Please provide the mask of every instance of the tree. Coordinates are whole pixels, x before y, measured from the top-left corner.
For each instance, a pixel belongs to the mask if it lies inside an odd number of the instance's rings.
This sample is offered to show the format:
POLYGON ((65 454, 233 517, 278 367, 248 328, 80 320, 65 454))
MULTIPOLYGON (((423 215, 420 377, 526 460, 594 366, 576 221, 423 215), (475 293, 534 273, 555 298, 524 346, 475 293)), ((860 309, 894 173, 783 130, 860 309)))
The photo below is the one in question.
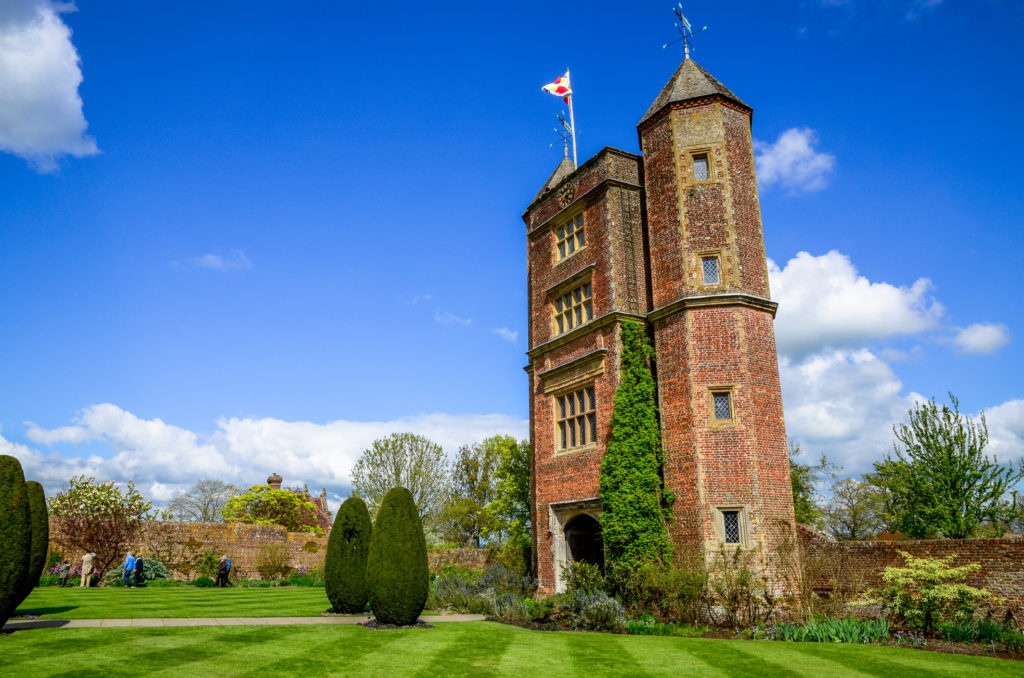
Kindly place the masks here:
POLYGON ((283 525, 288 531, 322 534, 324 530, 319 526, 316 506, 307 500, 306 495, 289 489, 274 490, 268 485, 254 485, 244 494, 229 499, 221 512, 226 521, 262 525, 283 525))
POLYGON ((615 392, 610 435, 602 462, 600 477, 600 495, 602 507, 602 528, 608 566, 613 579, 630 574, 646 563, 664 562, 668 554, 669 544, 662 503, 663 487, 661 475, 662 451, 655 399, 655 384, 648 362, 652 354, 643 326, 634 322, 623 322, 621 330, 621 381, 615 392))
POLYGON ((243 488, 219 480, 209 479, 203 479, 196 482, 189 490, 177 493, 168 503, 165 510, 176 520, 194 522, 217 522, 223 520, 223 510, 229 500, 233 497, 245 493, 243 488))
POLYGON ((984 413, 976 423, 959 411, 959 401, 950 393, 951 406, 937 404, 934 399, 916 405, 909 412, 909 422, 893 427, 895 439, 893 453, 874 465, 874 472, 865 477, 885 493, 891 526, 911 538, 938 537, 960 539, 971 537, 984 522, 999 528, 1013 520, 1016 509, 1008 509, 1007 494, 1024 476, 1024 461, 1018 469, 1002 465, 982 452, 989 439, 984 413))
POLYGON ((363 611, 368 599, 366 580, 366 568, 372 534, 372 525, 365 502, 357 497, 349 497, 339 509, 329 536, 325 564, 325 589, 334 611, 345 613, 359 613, 363 611))
POLYGON ((494 473, 495 482, 494 499, 486 506, 490 519, 485 530, 486 534, 496 539, 498 543, 528 547, 531 543, 531 533, 530 445, 528 440, 517 441, 511 436, 495 436, 484 442, 492 441, 498 452, 498 463, 494 473))
POLYGON ((24 601, 35 587, 38 586, 40 577, 46 564, 46 559, 49 546, 49 527, 46 506, 45 491, 41 484, 35 481, 26 481, 26 487, 28 494, 31 538, 29 567, 18 605, 24 601))
POLYGON ((471 546, 480 546, 482 537, 487 534, 492 517, 486 507, 496 498, 495 475, 500 462, 501 450, 501 436, 495 436, 473 445, 465 445, 460 448, 451 466, 450 492, 449 497, 442 510, 440 518, 444 538, 448 541, 471 546))
POLYGON ((353 469, 354 494, 365 500, 372 516, 377 513, 387 492, 393 487, 405 487, 412 495, 424 522, 429 527, 435 526, 448 493, 447 461, 442 448, 425 437, 411 433, 396 433, 377 440, 363 453, 353 469))
POLYGON ((366 579, 369 602, 376 619, 384 624, 409 625, 415 623, 423 609, 429 592, 429 576, 426 547, 421 520, 412 493, 400 486, 389 491, 383 498, 373 530, 368 558, 366 579))
POLYGON ((21 466, 18 460, 12 456, 0 455, 0 629, 15 610, 20 600, 20 595, 28 578, 31 549, 31 536, 29 496, 21 466))
POLYGON ((824 520, 827 531, 837 539, 848 540, 862 540, 872 538, 885 528, 885 506, 884 499, 877 488, 869 483, 848 478, 834 483, 831 489, 832 497, 824 508, 824 520))
POLYGON ((70 478, 67 488, 50 499, 48 505, 55 541, 65 553, 95 552, 94 568, 102 573, 108 570, 139 537, 143 521, 151 518, 152 503, 144 498, 130 480, 122 492, 113 481, 98 483, 95 478, 82 475, 70 478))
POLYGON ((788 444, 795 519, 797 523, 819 528, 823 527, 823 500, 817 491, 818 484, 826 478, 835 478, 840 469, 823 455, 817 465, 801 464, 798 459, 803 453, 798 441, 789 438, 788 444))

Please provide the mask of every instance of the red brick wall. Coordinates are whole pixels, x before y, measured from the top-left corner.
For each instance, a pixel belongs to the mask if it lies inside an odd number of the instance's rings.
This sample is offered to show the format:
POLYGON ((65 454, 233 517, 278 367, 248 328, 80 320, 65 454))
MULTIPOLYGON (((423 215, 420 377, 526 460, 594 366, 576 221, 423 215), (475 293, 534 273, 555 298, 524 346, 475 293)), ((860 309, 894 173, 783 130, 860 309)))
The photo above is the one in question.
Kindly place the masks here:
POLYGON ((904 551, 918 557, 934 557, 957 556, 954 565, 981 564, 981 569, 969 580, 972 585, 986 588, 993 594, 1005 600, 1005 609, 1014 612, 1015 619, 1024 620, 1024 539, 914 540, 886 541, 831 541, 801 526, 798 533, 802 546, 809 555, 824 552, 839 555, 843 561, 846 581, 818 581, 817 588, 827 590, 833 587, 854 587, 863 591, 880 585, 882 572, 886 566, 903 566, 904 560, 899 552, 904 551))

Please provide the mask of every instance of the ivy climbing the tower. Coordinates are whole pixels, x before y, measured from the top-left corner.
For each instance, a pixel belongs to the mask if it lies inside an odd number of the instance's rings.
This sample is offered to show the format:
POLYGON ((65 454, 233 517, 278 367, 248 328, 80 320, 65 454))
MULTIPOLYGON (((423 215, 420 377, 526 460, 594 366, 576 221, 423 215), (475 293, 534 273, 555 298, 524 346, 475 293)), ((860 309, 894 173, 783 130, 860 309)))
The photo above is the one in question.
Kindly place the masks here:
POLYGON ((610 435, 602 462, 600 481, 600 494, 602 506, 602 528, 609 574, 613 581, 621 581, 645 563, 666 563, 670 546, 665 522, 664 505, 672 500, 669 494, 663 491, 661 438, 657 414, 655 383, 649 363, 654 356, 643 327, 637 322, 624 322, 621 329, 621 381, 615 393, 610 435))

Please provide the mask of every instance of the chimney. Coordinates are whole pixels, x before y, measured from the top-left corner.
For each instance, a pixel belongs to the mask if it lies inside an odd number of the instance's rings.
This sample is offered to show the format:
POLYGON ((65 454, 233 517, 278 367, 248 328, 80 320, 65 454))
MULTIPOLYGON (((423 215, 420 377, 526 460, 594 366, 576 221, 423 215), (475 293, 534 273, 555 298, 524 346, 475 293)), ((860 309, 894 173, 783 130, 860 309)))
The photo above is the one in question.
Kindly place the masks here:
POLYGON ((267 484, 270 486, 271 490, 280 490, 283 480, 281 476, 274 472, 267 480, 267 484))

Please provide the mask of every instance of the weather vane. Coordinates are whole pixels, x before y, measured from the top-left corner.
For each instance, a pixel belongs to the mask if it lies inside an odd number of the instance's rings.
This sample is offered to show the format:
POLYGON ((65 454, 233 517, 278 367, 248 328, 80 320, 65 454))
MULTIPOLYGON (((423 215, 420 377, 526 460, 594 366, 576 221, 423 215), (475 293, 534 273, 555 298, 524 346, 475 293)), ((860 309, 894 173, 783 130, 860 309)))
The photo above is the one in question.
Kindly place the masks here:
POLYGON ((560 126, 554 129, 555 133, 558 135, 559 139, 549 144, 549 149, 559 143, 563 143, 564 157, 568 158, 569 139, 572 137, 572 128, 567 120, 564 111, 557 116, 560 126))
POLYGON ((679 38, 663 45, 663 49, 668 47, 681 41, 684 45, 684 60, 689 58, 692 37, 697 34, 707 30, 708 26, 704 26, 694 32, 688 19, 684 16, 683 11, 682 4, 678 2, 678 7, 672 9, 678 21, 674 26, 680 34, 679 38))

